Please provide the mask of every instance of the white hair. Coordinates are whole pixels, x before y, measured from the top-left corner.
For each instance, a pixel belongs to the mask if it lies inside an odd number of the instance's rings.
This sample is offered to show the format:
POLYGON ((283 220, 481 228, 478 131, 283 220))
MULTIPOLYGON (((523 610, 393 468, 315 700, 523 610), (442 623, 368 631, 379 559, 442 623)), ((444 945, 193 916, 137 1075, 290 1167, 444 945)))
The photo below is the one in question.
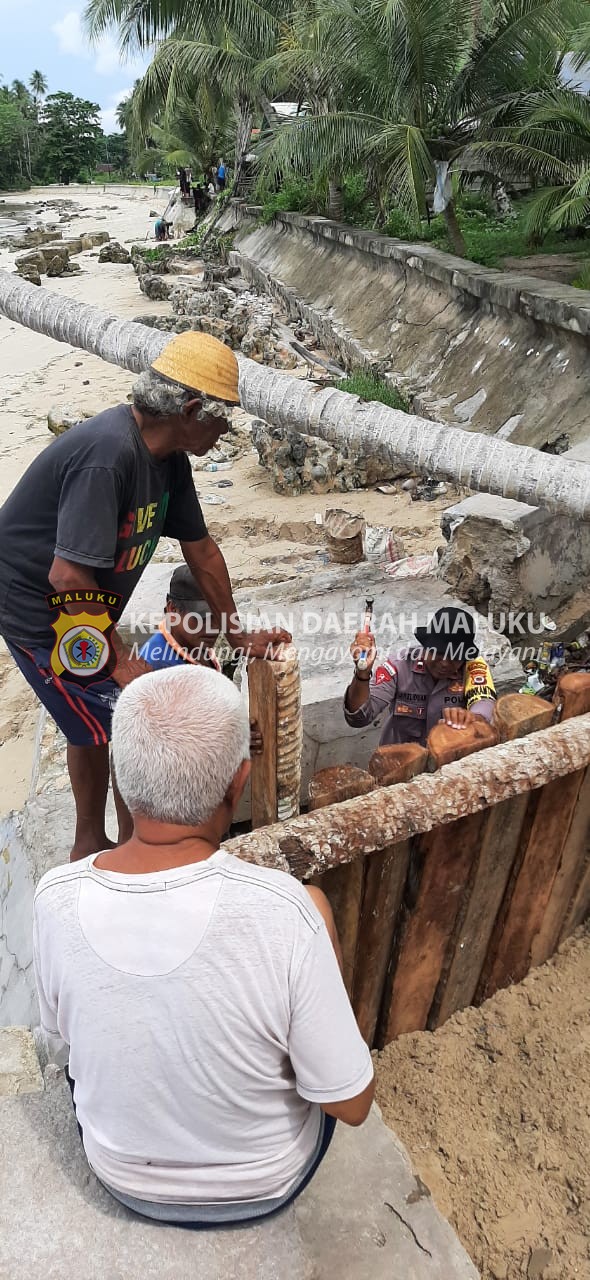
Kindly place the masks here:
POLYGON ((188 390, 179 384, 166 379, 150 368, 141 373, 132 388, 133 402, 136 409, 149 416, 156 417, 169 417, 179 415, 186 404, 199 395, 194 391, 188 390))
POLYGON ((235 686, 221 673, 198 666, 180 666, 142 675, 126 687, 118 699, 113 717, 112 736, 114 771, 120 792, 131 813, 163 822, 199 827, 209 819, 222 802, 242 762, 249 757, 250 731, 248 713, 235 686))

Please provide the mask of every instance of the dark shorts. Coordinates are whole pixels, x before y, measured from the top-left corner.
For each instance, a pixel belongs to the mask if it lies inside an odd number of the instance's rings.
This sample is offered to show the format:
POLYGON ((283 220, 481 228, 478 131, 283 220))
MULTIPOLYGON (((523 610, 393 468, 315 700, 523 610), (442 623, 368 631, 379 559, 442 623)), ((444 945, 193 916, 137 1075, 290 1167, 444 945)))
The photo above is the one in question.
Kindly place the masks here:
POLYGON ((110 741, 112 716, 116 700, 121 689, 111 678, 85 683, 70 676, 66 678, 56 676, 50 665, 50 649, 36 647, 30 651, 6 640, 7 647, 25 678, 70 744, 83 747, 105 745, 110 741))

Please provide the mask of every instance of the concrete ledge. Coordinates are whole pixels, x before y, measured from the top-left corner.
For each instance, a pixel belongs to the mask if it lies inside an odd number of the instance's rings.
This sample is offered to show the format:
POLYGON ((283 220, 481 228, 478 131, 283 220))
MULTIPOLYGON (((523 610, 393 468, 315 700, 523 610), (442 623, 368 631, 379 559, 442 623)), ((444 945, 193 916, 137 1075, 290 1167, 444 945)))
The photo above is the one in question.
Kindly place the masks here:
POLYGON ((90 1171, 80 1143, 66 1083, 49 1068, 51 1087, 40 1097, 4 1100, 0 1105, 0 1192, 4 1225, 0 1241, 0 1274, 8 1280, 30 1280, 34 1275, 50 1280, 139 1280, 157 1276, 159 1280, 307 1280, 449 1280, 477 1280, 478 1273, 452 1231, 412 1173, 407 1154, 374 1111, 360 1131, 339 1127, 321 1170, 294 1206, 266 1224, 245 1228, 198 1232, 153 1223, 130 1213, 110 1197, 90 1171))
POLYGON ((280 211, 274 217, 286 227, 293 226, 328 240, 378 256, 400 262, 448 286, 458 288, 479 298, 486 298, 500 306, 519 311, 528 318, 583 335, 590 333, 590 292, 559 284, 545 283, 533 276, 518 276, 493 269, 488 269, 420 243, 413 244, 376 233, 336 223, 327 219, 280 211))

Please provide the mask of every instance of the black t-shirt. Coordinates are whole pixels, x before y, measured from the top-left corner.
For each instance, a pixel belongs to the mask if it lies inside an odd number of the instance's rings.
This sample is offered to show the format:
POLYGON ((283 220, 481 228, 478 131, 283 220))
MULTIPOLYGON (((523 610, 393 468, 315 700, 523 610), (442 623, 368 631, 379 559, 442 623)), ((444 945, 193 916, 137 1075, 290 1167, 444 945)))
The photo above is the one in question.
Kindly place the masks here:
POLYGON ((121 404, 77 425, 48 446, 32 463, 0 511, 0 635, 23 646, 52 645, 55 639, 50 623, 55 617, 44 598, 53 590, 47 577, 55 555, 92 569, 99 587, 121 595, 124 608, 163 534, 184 541, 196 541, 208 535, 186 453, 175 453, 160 461, 153 458, 145 444, 130 408, 121 404))

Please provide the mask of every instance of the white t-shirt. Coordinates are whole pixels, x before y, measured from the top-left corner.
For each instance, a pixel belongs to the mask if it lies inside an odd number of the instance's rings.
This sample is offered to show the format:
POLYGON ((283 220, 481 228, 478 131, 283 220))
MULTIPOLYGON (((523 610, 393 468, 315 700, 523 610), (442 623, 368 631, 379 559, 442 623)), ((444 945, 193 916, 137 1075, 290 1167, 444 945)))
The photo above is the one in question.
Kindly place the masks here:
POLYGON ((313 1152, 319 1134, 320 1102, 347 1100, 367 1087, 374 1075, 369 1050, 360 1036, 323 920, 302 885, 284 873, 254 866, 220 850, 203 862, 145 875, 128 875, 95 868, 92 857, 48 872, 41 880, 35 896, 34 954, 42 1021, 54 1060, 69 1064, 87 1157, 96 1174, 111 1187, 144 1200, 189 1203, 266 1199, 284 1194, 295 1182, 313 1152))

